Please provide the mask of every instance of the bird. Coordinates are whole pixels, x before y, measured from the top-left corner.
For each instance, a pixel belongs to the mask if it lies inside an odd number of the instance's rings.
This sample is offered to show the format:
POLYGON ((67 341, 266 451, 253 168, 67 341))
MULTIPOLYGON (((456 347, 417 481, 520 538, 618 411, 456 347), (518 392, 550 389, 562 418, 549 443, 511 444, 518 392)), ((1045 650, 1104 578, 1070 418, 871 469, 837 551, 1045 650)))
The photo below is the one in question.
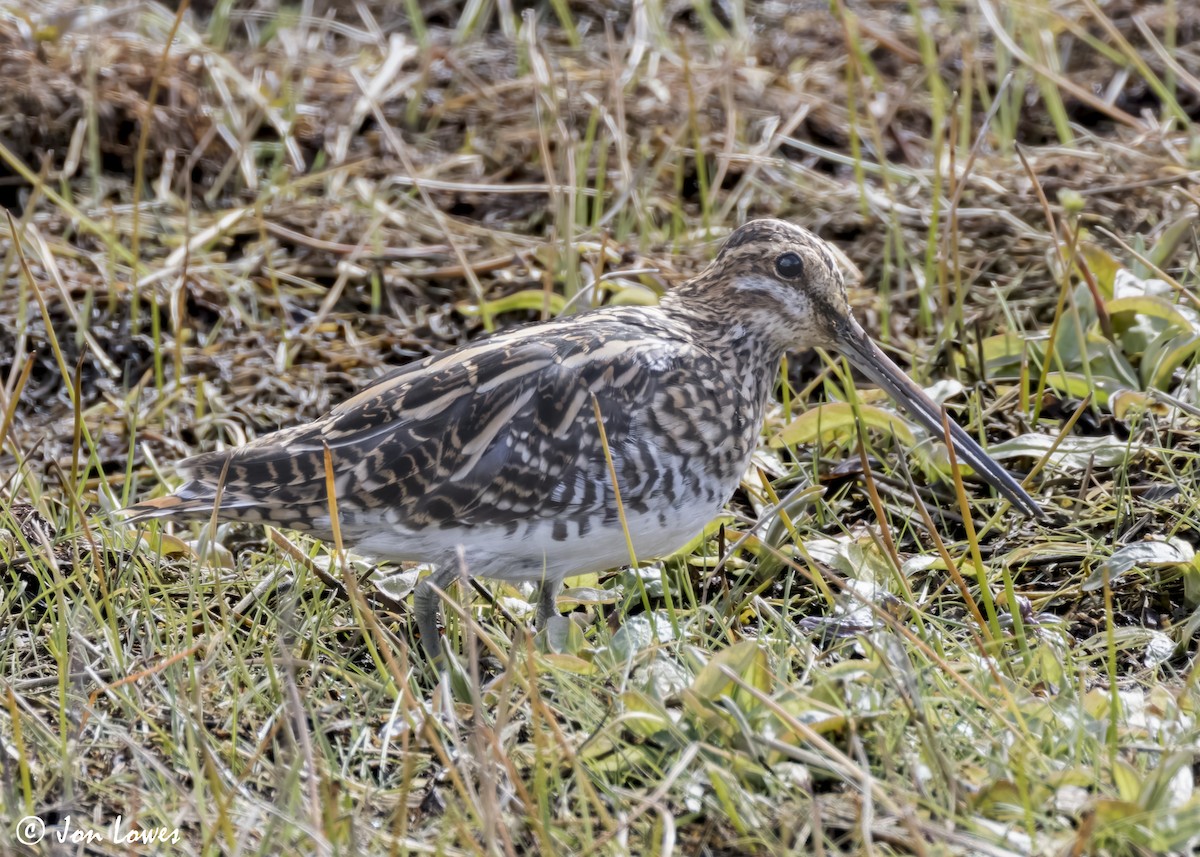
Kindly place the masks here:
POLYGON ((173 493, 129 506, 129 521, 218 519, 276 525, 330 541, 333 537, 326 473, 328 455, 342 544, 381 561, 421 561, 434 567, 413 592, 420 642, 431 662, 443 663, 439 628, 441 596, 461 575, 538 584, 536 625, 543 628, 558 614, 556 598, 564 578, 628 565, 631 545, 639 557, 667 556, 694 538, 731 500, 758 444, 781 359, 791 349, 822 347, 838 351, 938 437, 948 436, 958 456, 1026 517, 1041 518, 1045 512, 1017 480, 993 459, 878 348, 851 313, 842 267, 832 246, 801 225, 765 218, 737 227, 705 270, 664 294, 655 306, 606 306, 502 331, 403 366, 382 376, 313 422, 275 431, 236 447, 198 454, 176 465, 186 481, 173 493))

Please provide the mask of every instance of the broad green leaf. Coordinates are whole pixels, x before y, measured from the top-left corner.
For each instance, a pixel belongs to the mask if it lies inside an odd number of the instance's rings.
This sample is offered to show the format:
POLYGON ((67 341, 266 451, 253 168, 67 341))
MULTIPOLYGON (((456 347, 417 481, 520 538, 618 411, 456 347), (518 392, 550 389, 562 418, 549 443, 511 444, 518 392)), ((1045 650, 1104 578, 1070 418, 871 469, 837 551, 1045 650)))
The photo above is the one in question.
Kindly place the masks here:
MULTIPOLYGON (((1200 555, 1196 555, 1191 564, 1183 570, 1184 594, 1185 602, 1190 606, 1200 605, 1200 555)), ((1200 610, 1193 614, 1200 623, 1200 610)))
POLYGON ((699 671, 689 691, 704 700, 714 701, 723 696, 737 696, 742 692, 729 674, 739 676, 744 683, 765 693, 770 689, 771 678, 765 650, 754 640, 745 640, 718 652, 699 671))
MULTIPOLYGON (((1112 400, 1116 397, 1127 395, 1131 392, 1130 386, 1116 379, 1094 373, 1091 379, 1079 372, 1064 373, 1055 371, 1048 374, 1046 380, 1049 387, 1066 396, 1081 399, 1091 395, 1099 406, 1112 408, 1112 400)), ((1128 400, 1125 405, 1132 406, 1139 404, 1137 400, 1128 400)), ((1133 390, 1141 389, 1138 384, 1133 384, 1133 390)), ((1135 393, 1143 399, 1149 399, 1141 393, 1135 393)))
MULTIPOLYGON (((615 603, 618 599, 617 593, 612 590, 593 586, 569 585, 564 581, 565 587, 559 594, 559 603, 580 606, 591 606, 615 603)), ((584 575, 577 578, 581 580, 593 577, 592 575, 584 575)))
POLYGON ((584 650, 586 643, 580 626, 565 615, 552 616, 538 632, 539 644, 548 653, 547 658, 559 668, 569 672, 580 674, 589 674, 594 671, 592 663, 577 656, 584 650))
POLYGON ((723 513, 707 524, 697 536, 664 559, 674 557, 688 557, 700 550, 708 541, 716 537, 722 524, 728 527, 737 524, 737 519, 731 514, 723 513))
POLYGON ((1067 368, 1080 365, 1086 353, 1085 344, 1089 338, 1089 333, 1095 326, 1098 317, 1092 295, 1086 285, 1081 283, 1074 288, 1072 292, 1074 309, 1071 302, 1066 306, 1054 342, 1053 355, 1046 355, 1052 367, 1057 368, 1060 363, 1067 368), (1081 332, 1084 338, 1081 343, 1080 336, 1081 332))
POLYGON ((1138 804, 1131 800, 1121 800, 1106 798, 1098 798, 1091 803, 1094 820, 1094 825, 1103 830, 1114 827, 1124 830, 1133 826, 1138 819, 1144 816, 1144 812, 1138 804))
POLYGON ((1117 271, 1124 267, 1113 256, 1099 246, 1089 242, 1085 242, 1079 247, 1079 251, 1100 288, 1102 295, 1107 299, 1111 299, 1114 294, 1114 287, 1117 271))
POLYGON ((173 535, 159 531, 158 532, 142 531, 141 536, 141 541, 147 548, 151 554, 167 557, 176 556, 195 557, 196 553, 191 545, 173 535))
POLYGON ((1187 542, 1178 538, 1150 539, 1122 546, 1097 565, 1090 576, 1082 585, 1083 591, 1094 591, 1103 587, 1103 578, 1107 575, 1110 585, 1125 573, 1135 568, 1170 568, 1193 563, 1196 557, 1195 549, 1187 542))
POLYGON ((1147 254, 1147 258, 1160 269, 1166 266, 1180 244, 1189 238, 1197 218, 1196 213, 1189 213, 1173 223, 1163 231, 1155 245, 1147 254))
POLYGON ((676 696, 683 690, 690 686, 694 678, 693 673, 678 660, 664 656, 655 658, 636 670, 631 683, 641 688, 643 693, 650 699, 661 703, 676 696))
POLYGON ((1130 261, 1130 267, 1118 273, 1118 279, 1116 287, 1116 293, 1120 294, 1121 282, 1121 274, 1124 273, 1138 280, 1144 280, 1152 277, 1152 271, 1140 260, 1147 257, 1148 249, 1145 244, 1145 236, 1141 233, 1134 233, 1129 242, 1133 251, 1133 257, 1130 261))
POLYGON ((455 307, 462 315, 470 317, 482 315, 485 309, 490 315, 517 311, 530 311, 541 312, 547 309, 551 316, 559 316, 565 307, 566 299, 560 294, 539 289, 531 289, 519 291, 503 297, 487 301, 482 305, 465 302, 460 303, 455 307))
POLYGON ((566 578, 563 581, 563 588, 595 588, 599 587, 599 575, 594 573, 587 573, 566 578))
MULTIPOLYGON (((984 338, 979 345, 988 377, 1005 376, 1016 376, 1020 374, 1023 362, 1027 361, 1034 370, 1041 365, 1043 354, 1043 343, 1027 340, 1014 332, 984 338)), ((961 354, 956 358, 961 366, 965 361, 961 354)))
POLYGON ((1137 389, 1139 384, 1138 374, 1128 359, 1111 341, 1097 333, 1093 332, 1086 337, 1088 366, 1091 374, 1094 378, 1114 379, 1121 387, 1137 389))
POLYGON ((1200 350, 1200 335, 1193 334, 1175 337, 1164 343, 1154 352, 1152 364, 1149 350, 1143 370, 1149 377, 1149 386, 1162 390, 1168 389, 1175 370, 1193 359, 1200 350))
POLYGON ((804 541, 804 548, 810 558, 834 569, 850 579, 886 585, 894 579, 889 560, 881 552, 877 541, 869 538, 857 538, 843 536, 835 538, 815 538, 804 541))
POLYGON ((1130 390, 1118 390, 1111 393, 1108 398, 1108 407, 1117 419, 1124 420, 1134 413, 1150 412, 1161 415, 1166 415, 1170 411, 1166 405, 1149 395, 1138 391, 1130 390))
POLYGON ((1061 686, 1064 681, 1070 680, 1063 659, 1063 654, 1057 647, 1038 637, 1032 637, 1030 641, 1031 660, 1030 665, 1036 670, 1036 674, 1040 680, 1056 686, 1061 686))
POLYGON ((645 614, 636 614, 625 618, 617 632, 613 634, 610 646, 610 653, 619 661, 632 660, 637 654, 650 648, 655 644, 658 638, 655 634, 670 638, 671 627, 665 615, 652 623, 651 617, 645 614))
POLYGON ((971 803, 975 810, 992 819, 1018 820, 1022 817, 1022 808, 1024 804, 1024 796, 1022 790, 1011 780, 1003 778, 991 782, 982 787, 972 798, 971 803))
POLYGON ((672 720, 658 700, 639 691, 630 690, 620 694, 621 706, 625 711, 617 717, 615 725, 642 738, 648 738, 672 728, 672 720))
POLYGON ((613 293, 609 303, 613 305, 640 306, 656 306, 659 302, 659 296, 653 291, 639 285, 619 285, 605 281, 601 284, 613 293))
POLYGON ((1122 351, 1131 361, 1141 361, 1142 379, 1146 377, 1145 355, 1166 336, 1174 337, 1195 332, 1188 316, 1177 307, 1162 298, 1150 296, 1121 298, 1109 303, 1113 309, 1112 324, 1113 333, 1122 351))
POLYGON ((638 766, 632 769, 653 769, 658 764, 654 756, 653 745, 647 743, 629 742, 620 737, 620 733, 608 734, 602 732, 586 742, 580 755, 589 772, 595 775, 616 776, 627 776, 631 766, 638 766))
POLYGON ((720 735, 732 739, 743 732, 742 723, 754 719, 763 707, 761 702, 744 688, 743 684, 765 693, 770 690, 771 678, 766 651, 754 640, 745 640, 715 654, 698 672, 691 686, 680 693, 680 697, 689 716, 701 732, 709 736, 720 735), (731 700, 741 714, 728 710, 726 700, 731 700), (737 676, 741 681, 736 681, 730 676, 737 676))
MULTIPOLYGON (((809 688, 802 686, 793 686, 782 689, 774 698, 775 704, 792 718, 812 731, 823 735, 843 732, 847 727, 849 718, 839 707, 832 707, 815 699, 809 688)), ((790 743, 799 744, 806 740, 802 731, 787 728, 786 724, 781 724, 783 728, 779 736, 790 743)))
POLYGON ((1136 801, 1142 790, 1142 779, 1137 770, 1121 760, 1115 760, 1112 770, 1114 784, 1123 801, 1136 801))
MULTIPOLYGON (((1100 467, 1113 467, 1125 464, 1140 450, 1140 446, 1132 445, 1113 437, 1072 437, 1063 438, 1048 462, 1052 467, 1076 471, 1083 471, 1091 462, 1100 467)), ((988 451, 993 458, 1000 460, 1023 457, 1039 460, 1054 444, 1055 438, 1047 434, 1029 433, 1003 442, 991 445, 988 451)))
POLYGON ((1020 360, 1023 354, 1032 344, 1017 333, 1009 332, 987 337, 979 344, 985 362, 1020 360))
POLYGON ((591 675, 597 671, 596 666, 590 661, 571 654, 555 652, 542 654, 542 661, 548 666, 563 672, 578 675, 591 675))
POLYGON ((1161 297, 1149 295, 1118 297, 1107 302, 1106 307, 1113 318, 1114 328, 1122 321, 1119 317, 1126 314, 1134 314, 1163 320, 1185 332, 1193 332, 1193 324, 1178 306, 1161 297))
MULTIPOLYGON (((773 447, 810 443, 831 435, 849 438, 855 437, 856 418, 854 409, 849 403, 836 402, 825 404, 809 410, 782 428, 768 443, 773 447)), ((865 426, 879 430, 893 437, 900 443, 909 447, 915 446, 916 442, 914 434, 906 422, 894 413, 878 407, 860 404, 858 410, 865 426)))

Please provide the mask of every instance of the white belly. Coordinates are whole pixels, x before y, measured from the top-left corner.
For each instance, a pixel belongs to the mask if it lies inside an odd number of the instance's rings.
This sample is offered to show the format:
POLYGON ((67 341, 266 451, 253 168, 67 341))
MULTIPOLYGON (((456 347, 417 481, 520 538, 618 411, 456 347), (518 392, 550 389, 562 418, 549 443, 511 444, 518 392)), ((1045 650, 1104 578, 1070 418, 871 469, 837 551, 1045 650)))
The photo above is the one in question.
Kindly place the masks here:
MULTIPOLYGON (((381 527, 379 531, 357 541, 354 546, 356 552, 385 559, 425 561, 437 564, 455 561, 461 546, 471 575, 513 581, 560 579, 578 574, 593 573, 630 564, 631 560, 624 530, 619 526, 594 525, 581 534, 571 526, 565 539, 557 540, 553 537, 554 520, 540 520, 511 534, 502 528, 471 528, 416 532, 407 532, 381 527)), ((638 560, 645 561, 673 553, 701 532, 704 526, 721 510, 717 508, 670 509, 661 520, 658 514, 630 514, 627 519, 630 538, 638 560)))

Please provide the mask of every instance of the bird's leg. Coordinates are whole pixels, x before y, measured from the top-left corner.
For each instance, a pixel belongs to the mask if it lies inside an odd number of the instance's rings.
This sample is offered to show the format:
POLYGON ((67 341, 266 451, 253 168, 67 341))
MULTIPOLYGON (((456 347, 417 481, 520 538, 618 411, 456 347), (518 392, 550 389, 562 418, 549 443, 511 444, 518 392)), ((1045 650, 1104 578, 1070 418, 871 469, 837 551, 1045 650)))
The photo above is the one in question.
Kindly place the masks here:
POLYGON ((547 650, 556 652, 565 651, 567 647, 570 628, 570 619, 559 612, 557 604, 557 598, 562 582, 561 578, 545 577, 541 583, 538 594, 538 603, 536 624, 539 635, 544 639, 547 650))
POLYGON ((438 626, 441 609, 441 593, 446 591, 457 576, 457 568, 452 564, 436 567, 433 572, 418 583, 414 592, 414 603, 417 624, 421 637, 421 643, 430 660, 437 667, 441 668, 442 648, 438 626))
POLYGON ((561 587, 562 579, 552 578, 545 578, 540 585, 538 595, 538 603, 536 620, 537 630, 543 630, 556 617, 561 618, 557 605, 557 596, 561 587))

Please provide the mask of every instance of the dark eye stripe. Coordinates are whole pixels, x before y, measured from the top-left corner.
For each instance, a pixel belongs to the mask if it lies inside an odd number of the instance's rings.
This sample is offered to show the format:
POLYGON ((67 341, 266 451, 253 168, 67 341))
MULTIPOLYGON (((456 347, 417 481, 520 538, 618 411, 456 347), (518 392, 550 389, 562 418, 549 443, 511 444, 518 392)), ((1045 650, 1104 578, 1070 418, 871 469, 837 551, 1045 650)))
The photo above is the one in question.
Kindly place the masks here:
POLYGON ((781 278, 790 280, 800 278, 804 272, 804 265, 800 256, 793 252, 787 252, 780 255, 775 262, 775 268, 776 272, 781 278))

